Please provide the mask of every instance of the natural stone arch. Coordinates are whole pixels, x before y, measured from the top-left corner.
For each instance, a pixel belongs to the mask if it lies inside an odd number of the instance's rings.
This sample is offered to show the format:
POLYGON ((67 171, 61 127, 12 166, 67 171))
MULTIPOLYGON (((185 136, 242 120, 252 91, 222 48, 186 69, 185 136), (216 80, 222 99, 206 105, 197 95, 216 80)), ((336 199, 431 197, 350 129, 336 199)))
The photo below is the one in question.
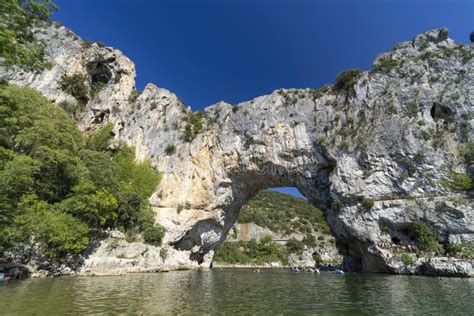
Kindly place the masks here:
MULTIPOLYGON (((324 210, 333 234, 346 253, 345 266, 357 271, 411 273, 419 273, 421 266, 406 267, 393 255, 394 243, 413 220, 420 219, 438 232, 443 242, 474 240, 474 218, 472 200, 462 193, 454 193, 441 184, 455 165, 462 173, 465 167, 450 144, 460 141, 459 130, 472 107, 445 100, 443 104, 454 115, 443 136, 446 142, 432 141, 426 135, 427 128, 441 128, 431 115, 432 107, 450 84, 449 79, 435 89, 422 83, 442 71, 453 73, 462 65, 453 59, 434 58, 428 62, 431 66, 414 68, 408 63, 401 63, 400 58, 417 59, 422 52, 405 42, 391 52, 380 56, 375 63, 377 70, 356 74, 353 87, 348 92, 329 87, 322 90, 300 89, 280 90, 233 107, 223 102, 205 109, 207 129, 189 143, 181 142, 179 129, 164 136, 148 130, 138 142, 134 138, 133 125, 121 136, 133 143, 147 144, 141 148, 156 155, 155 166, 166 173, 156 195, 152 200, 158 221, 168 229, 165 241, 194 261, 205 265, 209 263, 213 252, 224 240, 242 205, 259 189, 280 185, 297 187, 314 205, 324 210), (164 148, 169 142, 178 143, 176 157, 165 157, 164 148), (449 212, 440 215, 436 210, 439 203, 449 203, 449 212), (399 60, 388 70, 386 58, 399 60), (417 86, 409 78, 424 78, 417 86), (462 204, 450 203, 456 196, 462 199, 462 204)), ((167 100, 157 106, 159 115, 165 115, 167 124, 186 121, 188 113, 174 95, 150 85, 137 100, 147 106, 145 100, 167 100)), ((431 38, 440 32, 416 37, 416 42, 440 43, 431 38)), ((473 96, 457 91, 467 100, 473 96)), ((138 119, 143 127, 148 119, 138 119)), ((455 45, 446 39, 443 45, 455 45)), ((151 116, 150 121, 160 120, 151 116)), ((464 76, 458 80, 470 80, 464 76)))
MULTIPOLYGON (((230 184, 222 184, 226 191, 231 191, 232 200, 222 206, 223 217, 222 221, 207 219, 198 222, 177 241, 172 244, 177 250, 192 250, 195 246, 199 247, 191 252, 191 259, 203 263, 205 255, 210 251, 215 251, 224 241, 229 231, 232 227, 243 205, 261 190, 273 187, 295 187, 314 205, 323 210, 327 209, 330 205, 329 186, 329 175, 335 163, 325 156, 321 146, 315 144, 310 159, 297 159, 302 157, 292 157, 295 162, 287 161, 289 165, 278 164, 267 157, 250 157, 239 162, 237 168, 231 170, 229 177, 231 180, 230 184), (203 242, 201 235, 213 230, 220 236, 212 242, 208 243, 203 242)), ((225 196, 230 193, 221 191, 220 195, 225 196)))
MULTIPOLYGON (((116 49, 95 45, 86 48, 80 39, 64 27, 52 27, 38 32, 37 36, 45 40, 53 67, 44 71, 41 75, 0 69, 10 83, 33 87, 58 104, 74 98, 58 88, 57 79, 64 74, 87 73, 89 61, 108 60, 104 86, 98 97, 89 101, 79 123, 81 130, 91 132, 111 122, 114 126, 115 145, 123 143, 136 147, 137 160, 149 158, 155 168, 163 174, 163 179, 150 200, 158 223, 166 227, 164 246, 171 252, 164 264, 172 267, 204 265, 211 260, 212 252, 223 240, 240 207, 260 186, 291 185, 297 187, 314 204, 324 210, 332 232, 353 260, 351 266, 366 271, 387 271, 397 273, 422 273, 425 265, 418 262, 412 266, 403 265, 394 255, 394 241, 402 240, 406 234, 402 231, 416 218, 440 234, 440 241, 454 243, 474 241, 474 200, 471 192, 459 192, 445 185, 453 173, 464 174, 472 171, 472 163, 458 151, 473 135, 473 89, 474 60, 471 46, 461 45, 448 38, 446 29, 434 30, 417 36, 411 41, 400 43, 389 52, 379 55, 369 72, 354 71, 346 84, 317 89, 285 89, 233 106, 221 102, 204 110, 203 129, 191 137, 184 137, 194 115, 174 94, 151 84, 135 99, 135 70, 133 62, 116 49), (269 166, 285 172, 274 178, 265 171, 269 166), (170 155, 165 150, 168 145, 176 146, 176 152, 170 155)), ((452 274, 470 274, 460 264, 452 274)), ((438 273, 442 270, 428 264, 429 273, 438 273)))

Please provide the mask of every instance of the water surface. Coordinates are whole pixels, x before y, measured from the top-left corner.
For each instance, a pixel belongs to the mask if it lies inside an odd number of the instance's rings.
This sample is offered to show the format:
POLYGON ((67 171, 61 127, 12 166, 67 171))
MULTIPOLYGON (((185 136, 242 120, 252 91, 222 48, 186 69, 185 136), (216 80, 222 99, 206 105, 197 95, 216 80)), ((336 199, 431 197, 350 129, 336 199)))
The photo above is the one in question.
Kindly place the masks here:
POLYGON ((67 277, 47 279, 32 279, 0 285, 0 315, 22 315, 28 314, 43 315, 74 314, 141 314, 145 315, 194 314, 292 314, 331 314, 335 313, 360 314, 417 314, 470 315, 474 314, 474 279, 382 275, 376 274, 349 274, 338 276, 323 272, 319 277, 309 273, 293 273, 282 270, 264 270, 259 274, 246 269, 228 269, 207 271, 181 271, 151 274, 131 274, 123 276, 105 277, 67 277))

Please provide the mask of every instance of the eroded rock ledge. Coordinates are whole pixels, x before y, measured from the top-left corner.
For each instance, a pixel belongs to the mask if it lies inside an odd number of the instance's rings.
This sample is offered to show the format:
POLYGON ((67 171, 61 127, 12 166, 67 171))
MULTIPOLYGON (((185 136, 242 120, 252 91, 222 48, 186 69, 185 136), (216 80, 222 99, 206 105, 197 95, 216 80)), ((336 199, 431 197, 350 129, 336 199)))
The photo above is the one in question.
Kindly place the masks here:
MULTIPOLYGON (((279 89, 270 94, 232 106, 223 102, 210 106, 201 114, 192 113, 173 93, 150 84, 135 99, 134 64, 118 50, 93 44, 88 46, 67 28, 57 25, 37 32, 39 38, 46 38, 53 68, 37 75, 10 70, 7 75, 10 82, 33 87, 58 104, 63 101, 75 102, 74 98, 61 90, 57 82, 63 74, 86 73, 90 84, 99 79, 105 86, 85 107, 78 124, 86 132, 95 130, 107 122, 114 123, 115 138, 135 146, 139 159, 151 158, 154 167, 165 175, 151 200, 157 221, 167 229, 163 249, 169 249, 166 260, 153 255, 156 261, 147 261, 153 271, 162 266, 208 266, 215 250, 224 240, 242 205, 261 189, 274 186, 295 186, 315 205, 324 210, 331 229, 345 255, 347 268, 354 271, 456 275, 473 275, 472 261, 418 258, 409 264, 404 263, 398 253, 411 243, 409 226, 417 218, 439 234, 440 242, 461 243, 474 241, 474 205, 471 191, 455 191, 452 175, 472 173, 472 166, 461 150, 472 138, 474 126, 474 72, 473 45, 460 45, 449 39, 447 29, 435 30, 419 35, 411 41, 398 44, 389 52, 379 55, 370 71, 352 74, 343 84, 319 89, 279 89)), ((101 260, 93 259, 108 257, 103 244, 89 259, 100 271, 101 260)))

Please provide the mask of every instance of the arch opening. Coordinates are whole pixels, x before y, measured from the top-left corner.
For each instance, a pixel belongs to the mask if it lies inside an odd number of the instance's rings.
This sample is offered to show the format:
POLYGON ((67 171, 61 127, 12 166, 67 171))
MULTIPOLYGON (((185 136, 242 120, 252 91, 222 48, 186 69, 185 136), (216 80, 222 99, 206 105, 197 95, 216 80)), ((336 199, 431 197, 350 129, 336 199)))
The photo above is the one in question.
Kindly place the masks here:
POLYGON ((315 206, 295 187, 286 187, 274 186, 261 189, 243 204, 238 213, 222 244, 216 249, 213 264, 220 265, 293 266, 312 268, 316 265, 321 268, 330 270, 341 267, 343 257, 336 244, 336 239, 332 234, 323 211, 315 206))

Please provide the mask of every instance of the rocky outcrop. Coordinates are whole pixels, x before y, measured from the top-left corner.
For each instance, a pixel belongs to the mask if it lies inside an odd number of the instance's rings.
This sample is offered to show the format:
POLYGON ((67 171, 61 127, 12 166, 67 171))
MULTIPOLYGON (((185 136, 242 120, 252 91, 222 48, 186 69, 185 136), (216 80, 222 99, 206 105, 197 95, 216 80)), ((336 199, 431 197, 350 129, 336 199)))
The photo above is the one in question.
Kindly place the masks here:
POLYGON ((456 259, 444 258, 434 258, 429 260, 422 265, 422 273, 427 275, 438 276, 452 276, 473 277, 474 275, 473 262, 469 260, 456 259))
POLYGON ((171 270, 190 269, 198 269, 198 263, 189 260, 189 257, 171 247, 158 247, 145 244, 141 241, 134 241, 128 240, 124 234, 118 231, 111 231, 107 235, 101 242, 98 248, 89 256, 85 260, 80 270, 80 274, 85 275, 118 275, 128 273, 155 272, 162 272, 171 270))
MULTIPOLYGON (((409 225, 418 218, 438 233, 441 242, 457 243, 474 241, 474 205, 471 192, 457 190, 456 179, 472 171, 460 149, 472 138, 474 127, 474 69, 473 46, 461 45, 448 38, 447 29, 434 30, 420 35, 411 41, 398 44, 391 51, 378 56, 371 71, 353 72, 335 86, 321 89, 279 89, 270 94, 232 106, 223 102, 210 106, 201 114, 191 113, 173 93, 149 83, 135 100, 133 94, 135 73, 133 63, 117 50, 95 44, 88 46, 66 28, 55 26, 38 32, 37 37, 46 38, 53 68, 40 74, 33 74, 10 71, 6 77, 12 82, 33 87, 56 103, 73 98, 60 90, 57 81, 63 74, 82 73, 88 76, 90 85, 96 80, 102 80, 105 86, 96 97, 88 102, 78 124, 84 131, 93 131, 108 121, 114 124, 115 138, 135 146, 138 159, 150 158, 154 167, 163 173, 163 178, 151 200, 157 221, 167 229, 164 243, 173 250, 172 256, 186 257, 190 265, 208 266, 214 252, 225 239, 243 204, 261 189, 277 186, 295 186, 312 203, 323 210, 339 246, 346 253, 346 265, 353 270, 372 272, 405 272, 393 266, 399 264, 392 250, 395 245, 411 243, 409 225)), ((431 275, 448 268, 433 264, 427 270, 431 275)))

